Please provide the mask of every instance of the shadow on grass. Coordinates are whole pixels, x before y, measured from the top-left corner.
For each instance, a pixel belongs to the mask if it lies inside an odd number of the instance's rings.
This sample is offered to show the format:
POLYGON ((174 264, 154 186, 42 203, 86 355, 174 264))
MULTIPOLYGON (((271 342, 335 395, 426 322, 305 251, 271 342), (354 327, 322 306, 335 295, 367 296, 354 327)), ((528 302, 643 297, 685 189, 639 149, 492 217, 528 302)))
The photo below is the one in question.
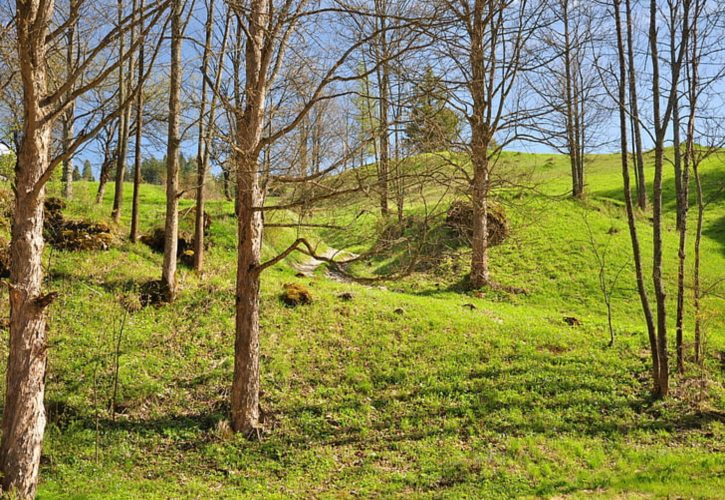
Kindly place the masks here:
MULTIPOLYGON (((451 384, 442 374, 431 383, 411 381, 406 385, 374 375, 376 389, 367 396, 361 395, 354 386, 344 387, 343 394, 315 404, 299 395, 288 396, 276 391, 261 398, 265 424, 272 429, 263 438, 297 451, 317 447, 353 445, 367 447, 382 443, 391 443, 450 437, 464 439, 469 435, 536 436, 558 437, 563 435, 614 438, 647 433, 695 431, 725 420, 723 412, 664 408, 660 402, 653 400, 643 382, 601 383, 605 373, 582 380, 579 374, 587 369, 587 361, 577 357, 545 358, 525 366, 495 364, 472 370, 451 384), (635 396, 627 391, 634 387, 638 388, 635 396)), ((215 434, 220 422, 228 419, 229 407, 227 398, 217 396, 208 401, 209 412, 193 412, 146 418, 122 415, 113 420, 106 414, 96 422, 93 415, 76 410, 61 400, 46 403, 50 420, 62 430, 70 422, 88 430, 95 429, 97 423, 104 433, 120 432, 146 438, 172 438, 170 446, 182 450, 197 449, 207 442, 221 439, 215 434)), ((201 376, 174 385, 212 391, 213 378, 201 376)), ((639 379, 646 380, 646 365, 642 363, 639 379)))

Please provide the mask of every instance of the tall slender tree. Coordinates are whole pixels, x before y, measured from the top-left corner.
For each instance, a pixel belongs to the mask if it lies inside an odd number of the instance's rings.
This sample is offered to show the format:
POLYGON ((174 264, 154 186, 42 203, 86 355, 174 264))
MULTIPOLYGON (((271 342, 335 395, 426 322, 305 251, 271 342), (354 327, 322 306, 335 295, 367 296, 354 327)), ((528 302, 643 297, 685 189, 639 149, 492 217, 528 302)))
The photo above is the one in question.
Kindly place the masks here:
POLYGON ((180 96, 182 71, 181 60, 181 55, 184 23, 182 18, 183 14, 183 0, 172 0, 171 9, 171 60, 169 94, 169 113, 166 160, 167 164, 166 175, 166 206, 164 244, 164 253, 162 269, 162 283, 169 300, 174 300, 177 292, 176 276, 178 243, 178 211, 179 183, 180 127, 180 96))
MULTIPOLYGON (((144 99, 143 84, 144 74, 145 42, 142 38, 138 46, 138 66, 137 85, 138 91, 135 106, 135 142, 134 169, 130 239, 134 243, 138 242, 139 234, 140 202, 141 168, 142 163, 143 115, 144 99)), ((139 25, 139 34, 143 34, 143 21, 139 25)), ((140 9, 144 10, 144 0, 140 0, 140 9)), ((136 4, 138 0, 134 0, 134 13, 136 10, 136 4)))
MULTIPOLYGON (((51 150, 51 131, 54 123, 76 99, 102 83, 129 58, 128 50, 111 60, 101 58, 123 33, 134 27, 133 22, 127 18, 98 39, 69 73, 51 89, 48 84, 47 56, 63 30, 52 30, 55 6, 53 1, 19 0, 15 7, 15 19, 18 61, 23 92, 23 122, 18 147, 15 181, 15 198, 11 234, 9 298, 10 304, 10 336, 0 454, 3 490, 7 494, 25 498, 34 496, 37 485, 40 455, 46 420, 44 407, 45 373, 48 353, 46 323, 47 309, 57 294, 43 291, 43 207, 46 185, 54 170, 119 114, 127 102, 120 103, 120 107, 87 125, 85 131, 75 136, 70 146, 55 157, 51 150)), ((143 14, 152 25, 157 22, 165 5, 157 4, 143 14)), ((82 13, 83 2, 79 0, 67 19, 74 23, 82 13)))

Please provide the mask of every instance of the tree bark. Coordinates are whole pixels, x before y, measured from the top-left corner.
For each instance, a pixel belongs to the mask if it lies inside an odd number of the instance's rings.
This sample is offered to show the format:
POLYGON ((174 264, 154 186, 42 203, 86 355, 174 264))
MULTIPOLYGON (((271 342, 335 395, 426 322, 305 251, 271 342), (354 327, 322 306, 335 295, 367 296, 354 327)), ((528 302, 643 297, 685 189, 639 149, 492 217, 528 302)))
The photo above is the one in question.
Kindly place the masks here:
POLYGON ((694 326, 694 352, 695 362, 700 366, 703 361, 702 344, 701 311, 701 306, 700 302, 701 298, 700 270, 701 264, 701 244, 704 215, 704 202, 701 179, 699 174, 698 161, 693 161, 693 173, 695 180, 697 199, 697 217, 694 247, 693 293, 693 303, 695 323, 694 326))
MULTIPOLYGON (((193 244, 194 258, 194 268, 197 273, 202 273, 204 261, 204 195, 207 165, 207 153, 208 149, 207 130, 205 126, 205 117, 208 88, 206 75, 208 68, 211 49, 213 21, 214 0, 210 0, 207 12, 207 17, 205 27, 205 40, 201 71, 202 77, 201 100, 199 110, 199 122, 197 150, 197 175, 196 198, 195 227, 193 244)), ((210 119, 209 127, 213 126, 210 119)))
MULTIPOLYGON (((473 217, 472 258, 471 262, 470 285, 474 288, 479 288, 489 284, 487 215, 488 211, 489 177, 488 149, 491 137, 486 120, 489 103, 486 98, 486 76, 484 54, 484 1, 475 0, 469 54, 471 70, 471 78, 469 89, 473 103, 472 115, 470 119, 471 131, 471 159, 473 167, 472 192, 473 217)), ((493 66, 493 61, 488 62, 493 66)))
MULTIPOLYGON (((681 189, 678 206, 679 234, 678 257, 677 304, 676 315, 676 340, 677 366, 680 373, 684 373, 684 338, 685 272, 687 229, 689 206, 690 165, 695 165, 697 161, 695 157, 695 130, 698 90, 698 72, 699 68, 697 38, 698 28, 697 24, 699 11, 699 2, 695 9, 695 14, 690 34, 691 40, 691 52, 688 52, 690 69, 687 82, 687 91, 689 112, 687 121, 686 142, 682 175, 681 189)), ((698 358, 699 343, 696 338, 695 354, 696 362, 698 358)), ((701 230, 701 224, 700 215, 698 209, 698 237, 701 230)), ((698 302, 695 313, 697 317, 699 313, 699 296, 695 300, 698 302)), ((695 242, 696 251, 699 251, 699 241, 695 242)), ((699 323, 696 317, 696 330, 699 329, 699 323)), ((698 184, 698 199, 701 194, 698 184)), ((699 259, 695 266, 699 268, 699 259)), ((697 286, 699 295, 699 282, 697 286)), ((695 337, 699 337, 698 331, 695 337)))
POLYGON ((44 406, 45 373, 47 356, 46 309, 54 295, 42 295, 43 207, 45 192, 41 178, 48 168, 52 124, 45 120, 46 111, 40 103, 46 92, 46 27, 53 13, 53 2, 43 3, 37 0, 17 3, 18 60, 23 87, 23 131, 18 150, 15 184, 16 192, 11 231, 10 266, 10 337, 0 451, 0 465, 3 473, 2 482, 4 493, 30 499, 34 496, 37 484, 42 442, 46 421, 44 406))
POLYGON ((378 182, 380 193, 380 205, 381 213, 385 218, 389 213, 388 197, 389 158, 388 111, 389 106, 388 89, 389 82, 388 65, 385 60, 388 56, 388 45, 386 29, 387 19, 387 0, 375 0, 376 15, 379 23, 380 34, 378 38, 377 65, 379 92, 379 128, 378 132, 379 142, 378 182))
MULTIPOLYGON (((144 49, 145 43, 143 39, 139 45, 138 54, 138 71, 136 109, 136 115, 134 170, 130 240, 134 243, 138 242, 139 234, 140 200, 139 202, 141 178, 142 152, 142 138, 143 118, 144 98, 143 91, 144 69, 144 49)), ((141 18, 139 28, 139 36, 142 36, 144 29, 143 19, 141 18)), ((142 13, 144 9, 144 0, 140 0, 140 9, 142 13)), ((137 0, 134 0, 134 12, 136 12, 137 0)))
POLYGON ((689 1, 682 2, 683 8, 682 34, 680 40, 679 55, 670 54, 674 59, 671 63, 671 76, 667 95, 665 112, 661 113, 661 99, 657 19, 658 7, 657 0, 650 0, 649 46, 652 69, 652 105, 654 129, 654 168, 653 199, 653 259, 652 276, 655 293, 657 316, 657 337, 659 356, 659 391, 655 396, 666 397, 669 389, 669 376, 667 338, 666 296, 663 277, 662 205, 662 182, 664 158, 664 146, 668 123, 678 105, 679 74, 681 70, 682 56, 688 43, 689 28, 688 23, 689 1))
MULTIPOLYGON (((673 151, 673 164, 675 176, 676 223, 676 229, 679 231, 683 222, 682 219, 683 214, 682 210, 683 178, 682 162, 681 139, 681 130, 680 108, 679 99, 676 99, 672 112, 672 129, 673 151)), ((673 4, 670 8, 670 69, 673 74, 675 72, 676 56, 676 43, 677 23, 676 8, 673 4)))
POLYGON ((572 197, 579 199, 583 197, 583 188, 580 182, 581 176, 579 170, 580 165, 578 158, 579 148, 577 144, 578 132, 577 122, 575 115, 578 111, 574 89, 574 83, 575 77, 572 70, 572 58, 571 54, 572 50, 569 28, 569 0, 562 0, 562 17, 564 29, 564 49, 563 54, 564 58, 565 78, 566 123, 567 143, 571 171, 572 183, 572 197))
POLYGON ((263 226, 261 208, 263 199, 259 176, 258 160, 264 121, 267 86, 265 66, 262 49, 268 24, 269 0, 261 0, 252 4, 245 47, 246 57, 245 106, 236 111, 237 148, 236 161, 238 235, 237 256, 235 353, 234 371, 231 394, 231 420, 233 430, 251 436, 259 427, 259 307, 260 257, 263 226))
POLYGON ((639 120, 638 100, 637 95, 633 32, 633 24, 631 8, 631 0, 625 0, 626 12, 627 50, 629 97, 630 110, 629 110, 632 123, 635 158, 635 175, 637 190, 637 205, 641 210, 645 210, 647 205, 646 183, 644 172, 644 160, 641 133, 641 126, 639 120))
POLYGON ((619 65, 618 104, 619 109, 621 161, 624 197, 633 256, 637 286, 645 319, 650 347, 652 362, 653 394, 660 394, 660 354, 654 318, 644 280, 644 274, 642 268, 641 248, 639 241, 631 193, 627 139, 627 116, 625 108, 626 96, 626 89, 625 82, 627 77, 624 45, 620 9, 622 0, 614 0, 614 6, 619 65))
MULTIPOLYGON (((63 116, 62 123, 63 140, 62 140, 64 152, 68 150, 73 140, 74 132, 74 123, 75 105, 71 104, 63 116)), ((73 160, 71 156, 63 162, 62 176, 63 192, 63 197, 67 199, 71 199, 73 195, 73 160)))
POLYGON ((179 118, 181 71, 181 46, 183 33, 182 6, 182 0, 174 0, 172 5, 171 22, 172 37, 171 42, 171 59, 169 101, 169 116, 167 154, 166 205, 165 228, 165 241, 162 274, 162 282, 168 297, 169 301, 174 301, 176 294, 176 279, 178 240, 178 181, 180 140, 179 133, 179 118))
POLYGON ((257 171, 258 166, 255 158, 246 156, 240 163, 237 175, 237 191, 239 196, 236 296, 236 325, 234 374, 231 395, 231 417, 233 430, 250 436, 259 426, 259 391, 260 387, 259 368, 259 291, 260 281, 259 270, 262 235, 263 230, 261 212, 255 208, 261 206, 261 195, 257 171))
MULTIPOLYGON (((75 108, 74 102, 69 105, 62 118, 63 138, 63 153, 67 153, 73 140, 74 132, 75 108)), ((75 66, 74 61, 75 38, 76 24, 74 21, 68 28, 66 36, 66 70, 69 75, 75 66)), ((73 192, 73 161, 71 156, 63 162, 62 180, 63 184, 63 194, 64 198, 68 199, 72 198, 73 192)), ((71 0, 69 12, 72 16, 76 7, 75 3, 71 0)))
MULTIPOLYGON (((115 223, 120 223, 123 199, 123 186, 128 148, 130 112, 130 105, 121 114, 118 135, 119 133, 117 148, 118 153, 115 177, 115 184, 114 197, 112 211, 112 218, 115 223)), ((125 69, 123 64, 120 64, 118 69, 119 87, 119 107, 123 106, 126 100, 127 83, 126 72, 127 70, 129 75, 133 73, 131 69, 133 64, 129 58, 129 70, 125 69)), ((124 14, 123 9, 123 0, 118 0, 118 24, 121 26, 124 14)), ((123 57, 124 51, 124 44, 125 34, 122 33, 119 39, 119 57, 123 57)))

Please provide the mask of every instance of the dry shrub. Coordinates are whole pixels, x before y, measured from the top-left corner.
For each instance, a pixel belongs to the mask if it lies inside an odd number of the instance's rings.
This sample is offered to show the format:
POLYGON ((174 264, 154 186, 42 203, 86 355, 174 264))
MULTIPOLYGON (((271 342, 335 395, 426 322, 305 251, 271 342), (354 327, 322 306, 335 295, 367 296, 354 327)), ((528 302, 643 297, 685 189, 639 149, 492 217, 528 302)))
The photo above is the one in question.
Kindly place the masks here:
POLYGON ((159 306, 170 302, 171 295, 170 291, 163 281, 159 280, 152 280, 141 285, 138 299, 141 306, 146 307, 150 305, 159 306))
MULTIPOLYGON (((446 221, 446 225, 452 229, 459 237, 472 238, 473 212, 473 207, 471 203, 460 200, 452 202, 447 212, 446 221)), ((493 246, 501 244, 509 235, 509 228, 505 213, 501 205, 489 201, 487 213, 488 245, 493 246)))
MULTIPOLYGON (((191 266, 194 260, 194 243, 193 230, 195 219, 195 207, 179 211, 179 228, 177 247, 177 256, 183 264, 191 266)), ((155 228, 152 232, 141 236, 140 241, 158 253, 163 253, 165 246, 165 232, 164 228, 155 228)), ((208 250, 209 244, 209 238, 211 223, 211 218, 205 211, 204 216, 204 245, 208 250)))
POLYGON ((66 205, 62 199, 52 197, 45 200, 44 235, 46 241, 58 249, 70 251, 93 250, 108 250, 114 241, 114 237, 110 226, 104 223, 97 223, 81 220, 66 220, 62 212, 66 205))

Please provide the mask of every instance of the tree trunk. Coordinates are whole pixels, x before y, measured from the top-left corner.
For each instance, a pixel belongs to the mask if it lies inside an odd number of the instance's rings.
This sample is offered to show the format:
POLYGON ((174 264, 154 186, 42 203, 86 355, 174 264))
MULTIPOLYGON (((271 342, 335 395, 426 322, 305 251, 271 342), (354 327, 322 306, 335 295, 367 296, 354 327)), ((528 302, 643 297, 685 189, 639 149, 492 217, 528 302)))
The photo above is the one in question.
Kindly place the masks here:
MULTIPOLYGON (((144 71, 144 47, 145 43, 143 39, 139 45, 138 60, 138 71, 136 109, 136 117, 134 170, 130 240, 134 243, 138 242, 139 234, 139 230, 140 204, 139 200, 141 179, 142 149, 143 110, 144 104, 143 87, 144 71)), ((139 28, 139 36, 142 36, 144 29, 143 19, 141 18, 139 28)), ((143 12, 144 8, 144 0, 140 0, 140 11, 143 12)), ((134 0, 134 14, 137 9, 137 0, 134 0)))
POLYGON ((633 32, 633 23, 631 9, 631 0, 625 0, 626 8, 627 52, 629 96, 630 114, 632 123, 635 157, 635 175, 637 190, 637 205, 641 210, 645 210, 647 205, 646 184, 644 173, 644 160, 641 133, 641 126, 639 121, 638 100, 637 95, 633 32))
POLYGON ((260 278, 258 268, 260 261, 260 256, 263 226, 261 212, 254 208, 261 205, 261 196, 255 159, 247 157, 241 162, 237 173, 238 211, 238 248, 236 291, 236 328, 234 373, 231 396, 231 417, 233 429, 246 435, 252 434, 259 426, 259 294, 260 278))
MULTIPOLYGON (((687 82, 688 88, 688 105, 689 109, 686 134, 686 146, 683 164, 684 168, 681 186, 681 201, 678 207, 678 214, 680 219, 678 255, 679 261, 677 291, 676 333, 677 366, 680 373, 684 373, 684 339, 683 324, 684 320, 685 270, 687 226, 689 207, 689 197, 690 165, 696 166, 697 161, 695 154, 695 128, 699 79, 698 78, 699 63, 698 56, 698 23, 699 3, 697 3, 691 33, 691 53, 689 53, 689 61, 690 69, 687 82)), ((696 269, 697 278, 695 303, 696 302, 695 318, 696 325, 695 358, 697 362, 699 358, 699 309, 699 269, 696 269)), ((699 253, 699 238, 701 231, 701 214, 698 208, 698 215, 697 232, 695 246, 696 253, 699 253)), ((701 194, 699 183, 699 177, 697 177, 698 207, 701 194)), ((699 255, 696 255, 696 268, 699 268, 699 255)))
POLYGON ((47 356, 46 309, 55 295, 42 295, 42 282, 43 220, 45 189, 40 179, 48 167, 52 124, 47 121, 41 101, 46 91, 46 27, 53 13, 53 3, 44 4, 38 1, 18 2, 16 18, 18 42, 18 60, 23 87, 23 131, 18 150, 15 185, 16 190, 11 232, 10 259, 10 337, 0 451, 3 490, 6 495, 30 498, 34 496, 37 484, 42 442, 46 421, 44 406, 45 373, 47 356))
POLYGON ((472 190, 473 218, 472 258, 470 279, 472 288, 478 288, 488 285, 490 281, 488 263, 488 235, 487 224, 488 202, 488 185, 489 179, 488 160, 485 151, 474 153, 474 176, 472 190))
POLYGON ((104 154, 104 158, 99 175, 99 183, 95 201, 96 204, 101 204, 103 200, 107 183, 110 176, 111 169, 114 162, 113 154, 110 150, 110 140, 108 140, 106 144, 106 149, 104 154))
POLYGON ((636 281, 647 329, 652 361, 653 393, 657 395, 660 391, 660 352, 658 348, 658 344, 654 319, 645 284, 640 247, 631 193, 627 139, 627 116, 625 108, 626 98, 626 69, 625 53, 620 12, 621 0, 614 0, 615 21, 617 34, 617 41, 619 65, 618 105, 619 109, 621 161, 623 182, 623 189, 629 230, 633 253, 636 281))
POLYGON ((574 76, 572 71, 571 50, 571 43, 569 31, 569 16, 568 12, 569 4, 568 0, 562 0, 563 13, 564 39, 564 49, 563 54, 564 58, 565 78, 566 123, 567 145, 570 164, 572 183, 572 197, 580 199, 584 193, 580 184, 580 179, 578 155, 579 149, 577 145, 578 129, 576 125, 575 113, 578 111, 574 95, 574 76))
MULTIPOLYGON (((75 108, 75 103, 72 103, 65 112, 62 119, 63 135, 63 154, 67 153, 73 140, 74 132, 75 108)), ((73 158, 69 156, 63 163, 62 179, 63 183, 63 196, 67 199, 72 198, 73 192, 73 158)), ((66 36, 67 40, 66 53, 66 71, 69 75, 75 66, 74 59, 75 38, 76 22, 70 24, 66 36)), ((71 16, 76 7, 72 1, 70 7, 71 16)))
MULTIPOLYGON (((210 0, 207 12, 207 17, 205 27, 205 40, 201 71, 202 75, 201 101, 199 111, 199 121, 197 151, 197 175, 196 198, 195 225, 193 245, 194 257, 194 268, 197 273, 201 273, 203 269, 204 259, 204 195, 206 175, 208 143, 206 134, 205 121, 208 87, 206 74, 208 69, 211 49, 214 8, 214 0, 210 0)), ((210 119, 209 127, 213 126, 210 119)))
POLYGON ((472 194, 473 216, 472 260, 471 264, 470 283, 473 288, 479 288, 490 283, 488 263, 488 237, 487 224, 489 181, 488 147, 490 143, 491 133, 486 119, 488 105, 485 88, 486 76, 484 54, 484 1, 477 0, 474 5, 473 26, 471 32, 470 62, 472 75, 469 89, 473 102, 472 115, 470 119, 471 131, 471 159, 473 166, 472 194))
MULTIPOLYGON (((69 149, 73 140, 74 132, 74 104, 72 104, 64 114, 62 121, 63 137, 62 141, 64 154, 69 149)), ((71 199, 73 195, 73 162, 72 157, 68 157, 63 163, 62 173, 63 197, 67 199, 71 199)))
POLYGON ((236 299, 235 358, 231 397, 231 420, 233 430, 251 436, 259 427, 259 271, 263 225, 261 208, 263 200, 259 177, 258 159, 264 122, 267 85, 262 48, 270 8, 267 0, 261 0, 252 4, 245 48, 246 57, 245 102, 242 109, 241 100, 237 100, 236 124, 237 136, 236 172, 238 229, 236 299))
MULTIPOLYGON (((675 176, 676 223, 676 229, 679 231, 683 222, 682 219, 683 214, 682 209, 683 179, 681 141, 681 127, 679 99, 676 99, 672 112, 672 129, 673 151, 673 164, 675 176)), ((671 73, 675 71, 674 65, 676 64, 676 35, 677 23, 674 5, 670 10, 670 59, 671 73)))
POLYGON ((165 236, 165 241, 162 274, 162 281, 169 300, 174 301, 176 293, 176 279, 178 240, 178 181, 180 140, 179 133, 179 118, 181 71, 181 46, 183 33, 182 32, 182 0, 174 0, 171 25, 172 30, 169 105, 168 141, 166 158, 167 162, 166 197, 165 236))
POLYGON ((379 89, 379 147, 378 180, 380 196, 380 204, 381 214, 385 217, 389 214, 388 197, 389 158, 388 113, 389 102, 388 95, 388 83, 389 79, 388 66, 385 60, 388 56, 386 25, 387 7, 386 0, 376 0, 375 5, 380 29, 378 53, 378 64, 377 68, 379 89))
MULTIPOLYGON (((129 127, 130 115, 130 106, 128 106, 121 114, 118 135, 117 151, 118 151, 115 179, 115 187, 112 211, 112 218, 115 223, 120 223, 122 209, 123 195, 123 184, 125 176, 125 166, 128 150, 129 127)), ((119 107, 123 106, 126 100, 127 80, 126 76, 127 69, 120 63, 118 72, 119 84, 119 107)), ((118 0, 118 20, 119 26, 121 26, 124 14, 123 11, 123 0, 118 0)), ((124 44, 125 34, 122 33, 119 39, 119 57, 123 57, 124 51, 124 44)), ((129 70, 133 64, 129 59, 129 70)), ((128 71, 129 76, 134 72, 128 71)))
POLYGON ((694 248, 693 292, 693 303, 695 323, 694 328, 694 350, 695 362, 700 365, 703 363, 702 343, 701 320, 700 300, 701 296, 700 274, 701 260, 701 251, 700 247, 701 243, 704 214, 704 201, 701 180, 698 168, 698 162, 696 159, 693 163, 693 172, 695 180, 697 199, 697 218, 694 248))

